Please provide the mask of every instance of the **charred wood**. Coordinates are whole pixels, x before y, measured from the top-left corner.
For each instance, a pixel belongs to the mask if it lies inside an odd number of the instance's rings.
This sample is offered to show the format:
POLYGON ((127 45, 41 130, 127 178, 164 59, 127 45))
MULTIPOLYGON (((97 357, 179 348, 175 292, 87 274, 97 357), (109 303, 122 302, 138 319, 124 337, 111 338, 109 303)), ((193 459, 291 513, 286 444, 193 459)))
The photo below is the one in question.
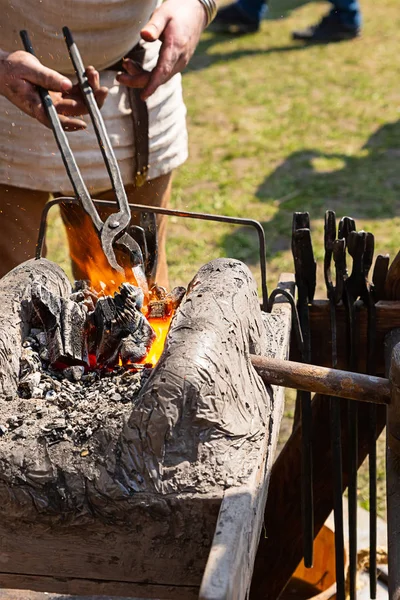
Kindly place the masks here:
POLYGON ((186 292, 185 287, 176 287, 168 294, 165 289, 159 286, 153 286, 150 291, 150 301, 147 310, 147 318, 165 318, 172 314, 180 304, 186 292))
POLYGON ((106 366, 113 366, 117 364, 120 354, 124 362, 139 362, 145 357, 155 337, 155 333, 141 311, 144 295, 141 289, 126 283, 121 286, 120 292, 113 297, 109 296, 98 299, 92 320, 95 335, 92 341, 93 350, 96 355, 97 363, 106 366))
POLYGON ((46 334, 50 365, 57 366, 83 364, 88 364, 85 329, 87 313, 83 306, 67 298, 57 296, 41 284, 32 287, 32 303, 35 311, 38 316, 46 334))
POLYGON ((14 396, 17 390, 23 343, 28 334, 32 324, 32 305, 31 298, 33 286, 44 285, 50 292, 63 297, 68 297, 71 291, 71 287, 67 277, 57 265, 45 259, 28 261, 17 267, 0 280, 0 394, 14 396))

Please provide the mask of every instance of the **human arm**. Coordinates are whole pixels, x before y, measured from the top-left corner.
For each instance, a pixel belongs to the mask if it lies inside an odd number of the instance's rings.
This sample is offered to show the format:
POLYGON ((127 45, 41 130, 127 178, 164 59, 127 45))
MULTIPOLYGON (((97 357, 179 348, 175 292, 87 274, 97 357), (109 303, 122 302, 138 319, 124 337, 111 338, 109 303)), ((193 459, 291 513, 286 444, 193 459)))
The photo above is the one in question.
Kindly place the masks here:
POLYGON ((185 0, 184 4, 182 0, 166 0, 153 14, 150 20, 141 31, 141 38, 150 43, 160 39, 162 44, 157 64, 151 72, 146 71, 130 59, 124 59, 123 66, 126 72, 117 75, 119 82, 130 87, 143 88, 142 97, 145 101, 162 84, 169 80, 175 74, 182 71, 187 65, 194 52, 203 31, 207 23, 207 14, 200 0, 185 0))
MULTIPOLYGON (((36 87, 38 85, 43 87, 49 91, 53 102, 59 115, 63 128, 67 130, 77 130, 86 128, 85 122, 79 116, 87 112, 86 107, 78 86, 73 84, 69 79, 56 71, 48 68, 41 64, 37 58, 26 52, 20 51, 10 53, 0 50, 0 93, 24 112, 48 127, 49 122, 36 87)), ((107 95, 107 88, 100 86, 99 74, 92 66, 86 69, 89 82, 94 90, 97 102, 101 108, 107 95)))

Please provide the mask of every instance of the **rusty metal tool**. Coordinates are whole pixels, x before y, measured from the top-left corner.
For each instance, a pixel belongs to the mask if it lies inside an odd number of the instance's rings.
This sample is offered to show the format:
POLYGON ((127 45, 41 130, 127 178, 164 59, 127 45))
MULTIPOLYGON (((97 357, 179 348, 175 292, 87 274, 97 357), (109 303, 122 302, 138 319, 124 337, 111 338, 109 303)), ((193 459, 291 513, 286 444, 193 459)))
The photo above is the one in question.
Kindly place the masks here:
MULTIPOLYGON (((346 310, 348 326, 349 360, 349 369, 355 372, 357 363, 356 354, 356 314, 355 303, 362 291, 365 279, 364 273, 363 260, 366 244, 366 235, 365 231, 355 232, 355 221, 347 219, 342 225, 341 234, 345 237, 347 250, 353 261, 351 274, 344 281, 344 302, 346 310)), ((349 588, 350 600, 355 600, 356 596, 357 558, 357 479, 358 457, 358 408, 356 402, 348 402, 349 464, 348 507, 349 515, 349 588)))
MULTIPOLYGON (((145 273, 149 284, 153 284, 155 281, 158 256, 158 240, 156 216, 154 212, 142 212, 140 215, 140 226, 144 233, 145 239, 145 246, 146 250, 144 254, 144 259, 145 273)), ((129 232, 135 238, 134 232, 131 228, 129 232)))
MULTIPOLYGON (((114 246, 116 246, 126 254, 139 285, 147 289, 147 283, 143 268, 143 258, 141 250, 138 244, 125 230, 129 227, 131 215, 118 166, 99 110, 96 103, 97 113, 100 117, 96 122, 96 134, 101 129, 101 137, 98 137, 112 185, 116 195, 119 211, 112 214, 103 222, 90 196, 72 152, 66 135, 61 125, 58 115, 48 91, 38 86, 38 91, 46 111, 72 187, 84 210, 88 214, 101 241, 103 251, 111 267, 117 271, 124 272, 124 268, 117 261, 114 246)), ((20 34, 25 50, 31 54, 35 55, 28 33, 24 29, 20 34)), ((81 88, 85 98, 95 98, 85 75, 85 86, 81 88)))
MULTIPOLYGON (((292 243, 292 251, 294 260, 296 284, 298 291, 298 310, 303 339, 302 362, 311 363, 311 349, 309 315, 308 304, 313 300, 316 283, 316 263, 314 258, 311 238, 309 214, 297 212, 293 216, 292 243)), ((313 562, 314 521, 313 496, 312 453, 312 426, 311 393, 303 390, 297 393, 301 411, 302 437, 302 510, 304 553, 304 563, 307 568, 312 568, 313 562)))
MULTIPOLYGON (((163 215, 178 218, 201 220, 220 223, 226 223, 243 227, 251 227, 255 232, 258 238, 259 256, 261 282, 262 302, 261 306, 263 311, 268 311, 268 305, 267 268, 266 259, 266 244, 265 233, 262 224, 258 221, 252 219, 222 215, 178 210, 163 207, 134 204, 128 204, 133 213, 151 213, 155 215, 163 215)), ((47 226, 48 213, 53 206, 61 204, 79 204, 79 199, 72 197, 59 197, 47 202, 42 211, 35 256, 39 260, 41 258, 44 246, 47 226)), ((113 208, 116 204, 110 201, 94 199, 94 204, 100 208, 113 208)), ((157 242, 155 238, 152 243, 157 242)))
POLYGON ((290 305, 292 314, 292 326, 294 330, 296 341, 300 355, 302 355, 304 351, 304 342, 298 313, 296 305, 295 299, 291 293, 287 290, 276 287, 271 293, 268 299, 268 303, 267 312, 271 312, 275 302, 276 296, 283 295, 287 299, 290 305))
MULTIPOLYGON (((120 270, 117 262, 112 263, 115 255, 113 249, 115 243, 128 250, 130 254, 136 255, 137 266, 143 267, 143 257, 139 254, 140 248, 136 241, 126 233, 131 221, 131 214, 127 197, 119 168, 105 125, 103 118, 88 80, 83 62, 78 48, 68 27, 63 27, 63 32, 68 50, 89 115, 91 119, 103 158, 116 199, 119 210, 108 217, 104 223, 100 232, 102 247, 110 263, 116 270, 120 270)), ((144 273, 138 273, 141 281, 145 278, 144 273)), ((92 201, 89 210, 96 210, 92 201)))
MULTIPOLYGON (((345 600, 345 571, 343 507, 342 492, 343 488, 342 465, 341 420, 341 408, 335 397, 329 395, 330 411, 330 424, 333 472, 333 491, 335 534, 335 560, 337 595, 338 600, 345 600)), ((345 241, 336 239, 336 216, 334 211, 326 211, 324 229, 324 245, 325 249, 324 262, 324 275, 330 308, 331 335, 332 341, 332 368, 337 369, 337 338, 336 315, 336 304, 342 298, 345 268, 345 241), (331 271, 332 257, 335 265, 336 275, 336 286, 333 282, 331 271)))
MULTIPOLYGON (((369 552, 370 558, 369 565, 370 587, 370 598, 375 600, 377 591, 377 506, 376 437, 377 420, 376 407, 373 403, 369 409, 369 428, 368 445, 369 467, 369 510, 370 548, 369 552)), ((376 375, 375 351, 376 339, 376 315, 374 285, 369 282, 368 277, 372 265, 374 250, 374 237, 372 233, 366 233, 366 238, 365 249, 363 259, 364 281, 361 291, 360 297, 367 308, 367 356, 366 371, 368 375, 376 375)), ((383 264, 388 265, 388 261, 385 260, 383 264)))
POLYGON ((393 301, 400 300, 400 250, 393 260, 388 270, 384 288, 385 299, 393 301))
POLYGON ((385 298, 385 285, 388 272, 389 268, 389 263, 390 259, 389 254, 384 255, 380 254, 376 257, 373 273, 372 279, 374 286, 374 297, 377 302, 385 298))

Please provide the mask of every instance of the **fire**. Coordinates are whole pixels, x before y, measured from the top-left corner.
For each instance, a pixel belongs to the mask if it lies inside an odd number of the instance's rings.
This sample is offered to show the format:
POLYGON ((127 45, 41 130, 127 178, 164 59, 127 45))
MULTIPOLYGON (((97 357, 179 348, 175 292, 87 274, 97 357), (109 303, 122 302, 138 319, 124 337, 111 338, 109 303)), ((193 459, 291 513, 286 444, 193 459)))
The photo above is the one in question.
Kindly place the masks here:
POLYGON ((99 293, 104 293, 104 295, 113 295, 125 281, 137 285, 136 279, 132 271, 129 273, 119 273, 111 268, 101 247, 100 241, 88 216, 84 215, 80 221, 78 226, 74 221, 73 225, 66 224, 68 235, 69 248, 71 257, 76 266, 79 275, 79 279, 85 279, 90 281, 92 287, 99 293))
MULTIPOLYGON (((127 282, 139 287, 138 282, 132 270, 127 270, 123 273, 116 272, 110 266, 102 250, 100 241, 89 218, 85 215, 79 218, 79 227, 76 222, 70 224, 66 223, 71 257, 77 267, 79 278, 88 280, 97 293, 107 295, 113 295, 123 283, 127 282)), ((150 324, 156 333, 156 337, 147 355, 141 363, 156 365, 162 353, 173 314, 173 310, 166 318, 157 318, 147 317, 150 324)), ((146 316, 149 299, 148 290, 143 290, 145 294, 144 305, 142 311, 146 316)))
POLYGON ((149 318, 149 322, 156 334, 156 337, 146 357, 142 362, 146 364, 152 364, 152 367, 156 365, 163 351, 165 344, 166 337, 170 326, 171 320, 173 315, 171 314, 170 316, 164 319, 160 318, 149 318))

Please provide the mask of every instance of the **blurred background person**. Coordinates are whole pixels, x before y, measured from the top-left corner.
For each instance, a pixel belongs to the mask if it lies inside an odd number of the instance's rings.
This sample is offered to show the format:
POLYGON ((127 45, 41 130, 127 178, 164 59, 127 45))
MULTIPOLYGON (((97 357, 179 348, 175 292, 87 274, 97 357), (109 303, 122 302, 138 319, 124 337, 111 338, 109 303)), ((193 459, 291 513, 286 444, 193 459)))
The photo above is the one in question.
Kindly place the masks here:
MULTIPOLYGON (((336 42, 355 38, 360 35, 361 25, 361 12, 358 0, 328 0, 333 8, 318 23, 301 30, 294 31, 292 35, 293 39, 311 43, 323 43, 336 42)), ((266 0, 239 0, 220 9, 214 22, 214 27, 221 31, 240 34, 255 32, 259 30, 261 21, 268 9, 266 0)))

